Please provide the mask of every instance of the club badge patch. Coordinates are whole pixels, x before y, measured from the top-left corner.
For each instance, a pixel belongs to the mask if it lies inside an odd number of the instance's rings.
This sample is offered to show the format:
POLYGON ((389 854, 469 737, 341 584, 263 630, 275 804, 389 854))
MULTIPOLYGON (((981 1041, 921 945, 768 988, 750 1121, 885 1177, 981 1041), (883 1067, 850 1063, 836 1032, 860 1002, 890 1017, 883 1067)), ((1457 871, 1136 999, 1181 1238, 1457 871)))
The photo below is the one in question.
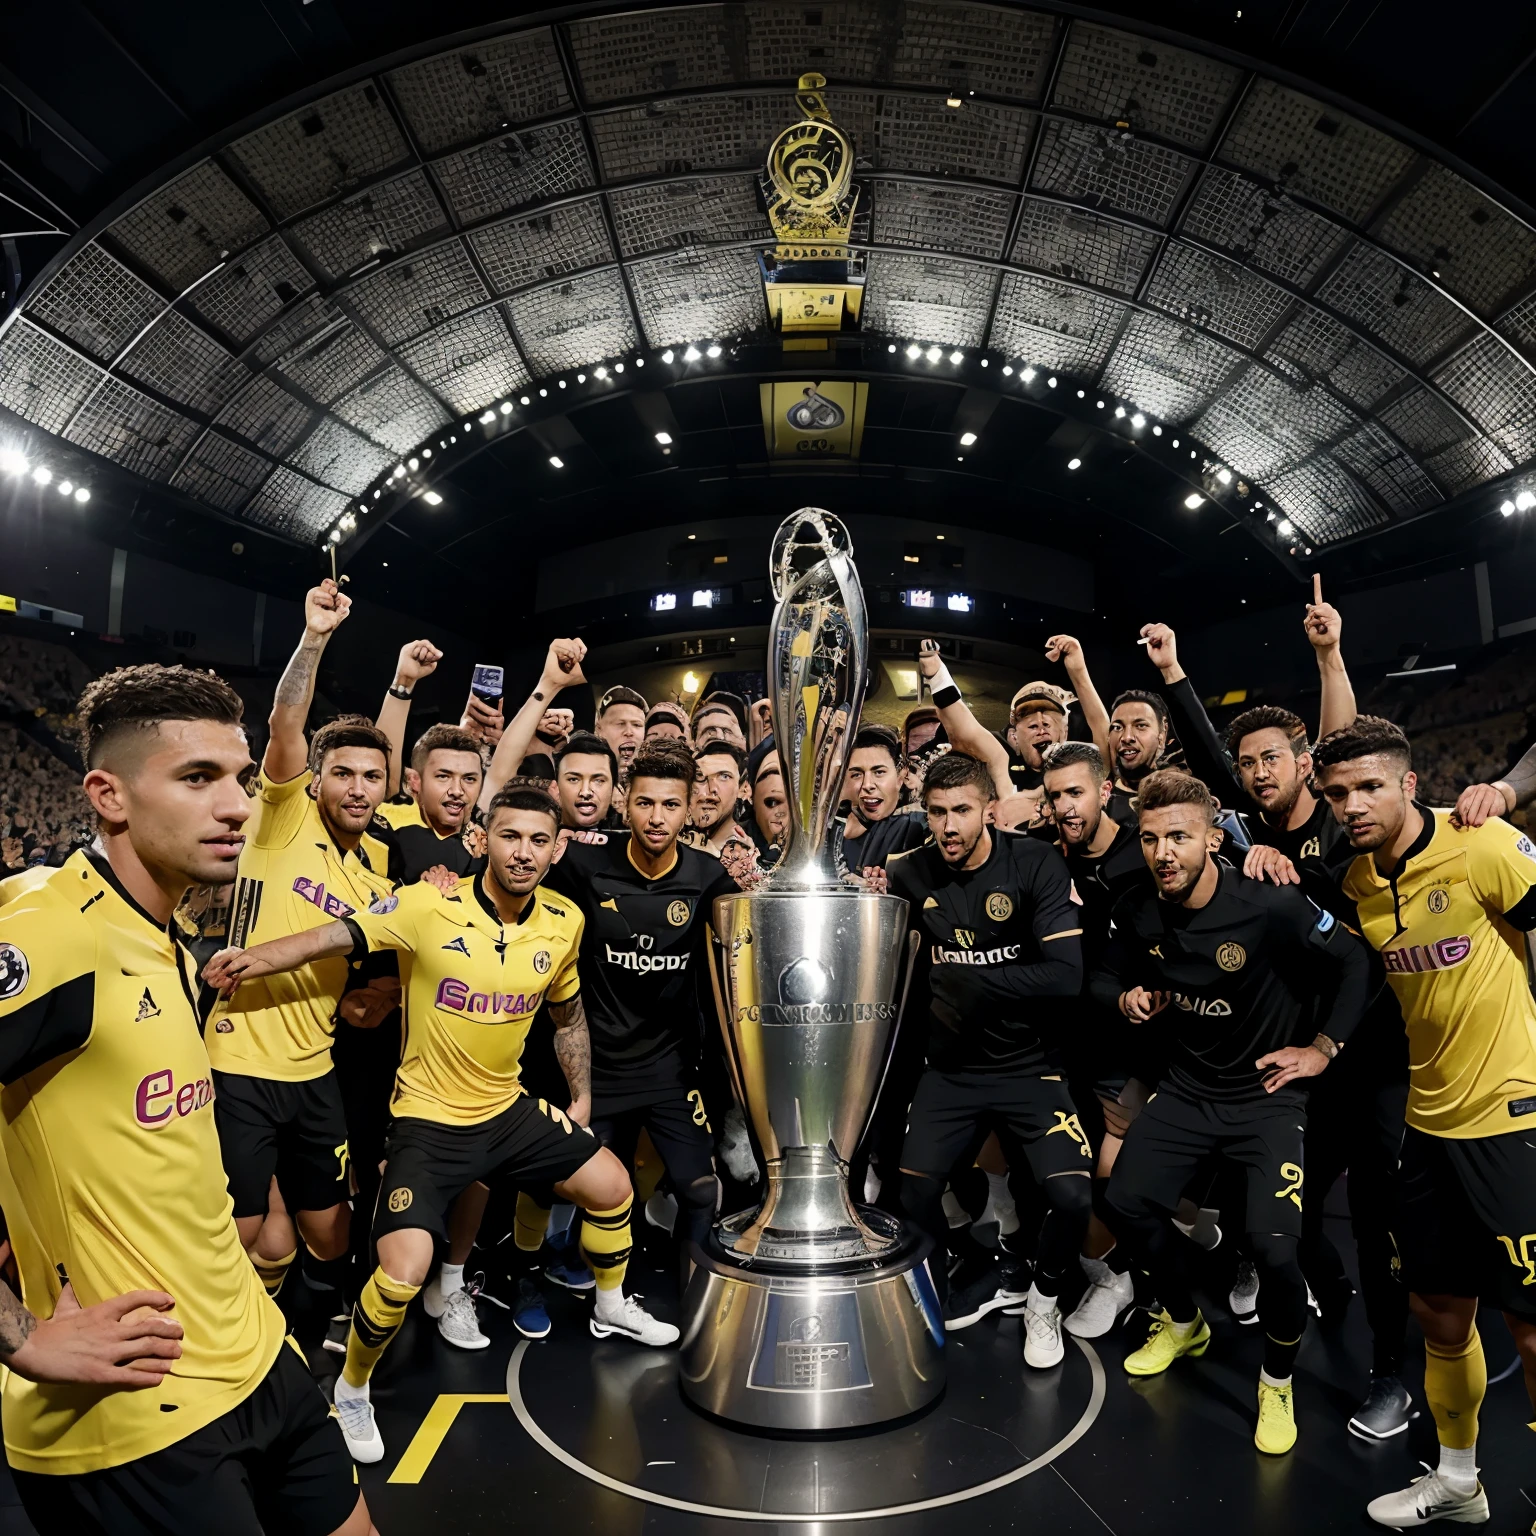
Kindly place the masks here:
POLYGON ((388 1199, 388 1207, 391 1212, 398 1214, 409 1209, 413 1200, 413 1195, 411 1190, 407 1188, 396 1188, 390 1192, 388 1199))
POLYGON ((27 986, 30 978, 29 962, 22 950, 10 943, 0 943, 0 1001, 7 1001, 23 992, 27 986))
POLYGON ((689 904, 681 899, 671 902, 667 910, 667 919, 670 925, 677 927, 685 926, 689 922, 690 912, 689 904))
POLYGON ((1426 900, 1429 911, 1434 914, 1439 915, 1444 913, 1448 910, 1450 903, 1449 893, 1444 888, 1434 888, 1428 894, 1426 900))
POLYGON ((986 915, 995 922, 1005 922, 1013 913, 1013 904, 1008 895, 1002 892, 992 892, 987 898, 985 904, 986 915))
POLYGON ((1234 972, 1240 969, 1247 961, 1246 951, 1239 943, 1227 942, 1218 947, 1215 956, 1217 963, 1224 971, 1234 972))
POLYGON ((540 975, 547 974, 552 967, 552 958, 550 952, 546 950, 540 950, 533 957, 532 964, 535 971, 540 975))

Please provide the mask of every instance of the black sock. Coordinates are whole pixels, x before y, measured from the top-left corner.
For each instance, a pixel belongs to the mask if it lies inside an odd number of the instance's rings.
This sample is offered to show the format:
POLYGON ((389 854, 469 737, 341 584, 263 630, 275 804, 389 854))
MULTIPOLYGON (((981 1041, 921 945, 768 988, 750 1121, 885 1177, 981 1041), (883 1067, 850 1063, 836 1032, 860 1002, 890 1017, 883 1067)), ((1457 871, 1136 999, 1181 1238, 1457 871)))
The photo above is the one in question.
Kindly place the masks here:
POLYGON ((1265 1374, 1276 1380, 1286 1380, 1293 1374, 1295 1362, 1299 1351, 1300 1337, 1284 1343, 1266 1334, 1264 1350, 1263 1367, 1265 1374))

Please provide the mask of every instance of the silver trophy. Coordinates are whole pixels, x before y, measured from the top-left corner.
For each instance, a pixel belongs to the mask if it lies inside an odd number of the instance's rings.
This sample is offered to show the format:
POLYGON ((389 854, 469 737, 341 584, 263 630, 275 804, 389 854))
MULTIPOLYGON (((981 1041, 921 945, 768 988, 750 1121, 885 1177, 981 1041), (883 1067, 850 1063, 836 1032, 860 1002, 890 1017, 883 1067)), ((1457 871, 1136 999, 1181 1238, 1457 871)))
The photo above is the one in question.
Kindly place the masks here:
POLYGON ((760 1207, 719 1221, 702 1249, 684 1300, 681 1381, 692 1402, 725 1419, 765 1429, 813 1431, 856 1428, 913 1413, 935 1399, 944 1384, 943 1322, 927 1268, 928 1240, 883 1212, 853 1204, 846 1168, 868 1124, 893 1044, 912 957, 906 901, 849 886, 838 877, 830 837, 850 745, 858 727, 867 667, 867 619, 849 537, 840 520, 818 509, 802 509, 780 525, 771 554, 776 607, 768 640, 769 704, 791 815, 783 858, 757 891, 719 898, 714 910, 714 988, 734 1086, 766 1166, 767 1190, 760 1207))

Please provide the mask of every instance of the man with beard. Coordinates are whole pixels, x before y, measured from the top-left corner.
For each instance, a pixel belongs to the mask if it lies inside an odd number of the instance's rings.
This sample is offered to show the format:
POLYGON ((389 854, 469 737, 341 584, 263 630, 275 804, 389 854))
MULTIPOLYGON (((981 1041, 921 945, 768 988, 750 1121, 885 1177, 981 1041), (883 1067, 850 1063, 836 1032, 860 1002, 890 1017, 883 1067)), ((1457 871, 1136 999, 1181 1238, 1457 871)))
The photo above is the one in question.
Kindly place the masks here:
POLYGON ((238 695, 210 673, 148 665, 116 670, 90 684, 78 704, 87 794, 97 819, 98 841, 56 870, 0 886, 0 1075, 7 1105, 0 1132, 0 1195, 27 1305, 0 1287, 6 1455, 31 1526, 42 1532, 112 1532, 114 1536, 192 1536, 215 1528, 369 1535, 371 1523, 324 1399, 296 1352, 283 1346, 284 1321, 253 1272, 235 1227, 215 1129, 213 1083, 192 1000, 193 976, 175 942, 171 914, 189 887, 230 884, 254 808, 245 788, 253 773, 238 695))
MULTIPOLYGON (((1323 1211, 1327 1193, 1346 1169, 1349 1209, 1359 1262, 1360 1288, 1373 1341, 1371 1385, 1348 1426, 1360 1439, 1381 1440, 1406 1431, 1412 1412, 1411 1394, 1401 1381, 1408 1307, 1392 1231, 1408 1084, 1408 1052, 1398 1003, 1378 982, 1373 999, 1346 1055, 1310 1090, 1305 1158, 1312 1195, 1304 1210, 1300 1262, 1326 1323, 1340 1318, 1353 1292, 1342 1258, 1325 1231, 1323 1211)), ((1226 806, 1242 813, 1252 842, 1283 857, 1252 856, 1244 870, 1277 869, 1277 878, 1299 880, 1304 895, 1354 927, 1354 906, 1340 889, 1355 852, 1347 835, 1311 785, 1313 769, 1305 722, 1291 711, 1268 704, 1249 709, 1230 722, 1224 748, 1178 659, 1176 636, 1166 624, 1145 625, 1148 655, 1164 679, 1164 696, 1188 765, 1226 806)), ((1303 626, 1316 652, 1321 682, 1322 731, 1342 729, 1355 719, 1355 699, 1340 652, 1341 618, 1316 587, 1303 626)), ((1245 1258, 1232 1294, 1232 1312, 1241 1322, 1253 1321, 1257 1278, 1245 1258)))
POLYGON ((1407 1025, 1410 1083, 1401 1168, 1401 1203, 1394 1228, 1411 1305, 1425 1338, 1425 1390, 1441 1445, 1438 1466, 1406 1489, 1372 1500, 1366 1512, 1379 1524, 1400 1528, 1438 1519, 1477 1524, 1490 1518, 1487 1497, 1477 1477, 1476 1440, 1488 1373, 1476 1324, 1480 1299, 1501 1308, 1516 1344, 1530 1401, 1536 1407, 1536 1154, 1528 1127, 1536 1112, 1536 1011, 1525 970, 1524 935, 1536 929, 1536 846, 1515 827, 1495 819, 1473 829, 1417 804, 1409 743, 1399 727, 1383 719, 1361 715, 1347 728, 1322 738, 1313 752, 1318 782, 1356 855, 1343 882, 1367 942, 1378 950, 1407 1025))
POLYGON ((622 1290, 629 1252, 632 1193, 625 1168, 586 1129, 591 1110, 590 1048, 576 961, 584 922, 574 904, 540 887, 555 854, 559 819, 552 799, 542 790, 515 784, 499 792, 488 813, 488 868, 445 893, 423 882, 327 925, 252 948, 224 950, 209 963, 204 980, 228 993, 324 960, 387 948, 407 956, 406 1046, 397 1075, 388 1160, 372 1230, 379 1261, 354 1310, 346 1360, 333 1397, 343 1434, 356 1461, 376 1463, 385 1452, 369 1396, 372 1373, 430 1272, 437 1243, 446 1240, 448 1206, 466 1186, 495 1176, 548 1182, 585 1212, 581 1247, 597 1279, 591 1332, 659 1346, 675 1342, 678 1329, 654 1319, 622 1290), (566 1111, 526 1094, 518 1071, 527 1028, 547 995, 555 1027, 555 1047, 571 1097, 566 1111))
POLYGON ((1041 1231, 1032 1284, 1024 1300, 1025 1363, 1046 1369, 1063 1359, 1059 1286, 1081 1245, 1090 1209, 1089 1151, 1053 1044, 1037 1026, 1043 999, 1075 997, 1082 982, 1080 928, 1065 865, 1059 852, 1041 841, 989 827, 995 787, 987 766, 955 750, 931 765, 923 791, 931 843, 893 858, 886 869, 890 892, 908 900, 910 921, 926 941, 930 1026, 926 1065, 912 1097, 900 1160, 902 1206, 935 1245, 929 1271, 948 1310, 950 1296, 944 1256, 947 1233, 942 1194, 953 1173, 971 1166, 987 1137, 995 1131, 1016 1177, 1029 1168, 1050 1208, 1041 1231))
POLYGON ((621 785, 627 777, 630 765, 643 743, 648 706, 643 696, 633 689, 623 686, 608 688, 597 702, 595 731, 613 750, 618 760, 621 785))
POLYGON ((1197 1168, 1213 1157, 1241 1168, 1246 1176, 1246 1232, 1261 1278, 1259 1306, 1266 1334, 1255 1444, 1265 1454, 1285 1454, 1296 1442, 1292 1373, 1305 1323, 1306 1287, 1296 1258, 1301 1231, 1305 1100, 1299 1081, 1322 1073, 1355 1029, 1369 996, 1370 970, 1365 950, 1343 924, 1290 887, 1245 878, 1213 857, 1221 839, 1211 792, 1198 779, 1165 769, 1143 780, 1138 798, 1139 836, 1156 892, 1130 891, 1113 908, 1114 932, 1091 982, 1093 996, 1137 1026, 1171 1005, 1179 1011, 1169 1029, 1173 1059, 1157 1093, 1131 1124, 1107 1192, 1118 1235, 1139 1254, 1163 1306, 1145 1343, 1124 1361, 1132 1376, 1159 1375, 1182 1355, 1203 1355, 1211 1338, 1182 1269, 1182 1239, 1173 1234, 1172 1215, 1197 1168))
MULTIPOLYGON (((719 1191, 713 1164, 714 1143, 699 1075, 701 997, 715 899, 739 889, 735 880, 709 852, 679 843, 700 766, 734 762, 719 744, 700 753, 698 763, 678 746, 649 747, 634 758, 626 791, 628 831, 600 834, 597 842, 572 841, 550 874, 549 886, 569 898, 584 916, 581 956, 592 1042, 593 1131, 629 1168, 643 1128, 665 1164, 684 1216, 687 1241, 702 1244, 714 1217, 719 1191)), ((692 1271, 686 1247, 682 1256, 682 1280, 692 1271)))
POLYGON ((1135 1039, 1123 1017, 1095 1001, 1086 985, 1109 943, 1112 909, 1128 892, 1152 889, 1138 833, 1108 815, 1110 788, 1104 759, 1095 745, 1062 741, 1044 753, 1044 791, 1080 904, 1085 981, 1068 1037, 1067 1056, 1074 1101, 1084 1107, 1089 1137, 1097 1146, 1092 1216, 1081 1262, 1090 1284, 1064 1327, 1077 1337, 1096 1338, 1108 1333, 1134 1299, 1129 1253, 1116 1242, 1106 1198, 1107 1186, 1129 1125, 1146 1099, 1145 1083, 1157 1077, 1144 1063, 1146 1044, 1135 1039))
MULTIPOLYGON (((215 1116, 239 1234, 270 1294, 278 1292, 297 1252, 294 1224, 314 1259, 325 1265, 346 1255, 349 1233, 349 1148, 343 1101, 331 1055, 339 1004, 350 977, 345 961, 327 960, 214 1003, 205 1031, 215 1090, 215 1116)), ((375 726, 361 716, 332 721, 305 743, 304 730, 321 655, 350 610, 350 600, 328 579, 305 596, 305 633, 277 686, 252 819, 241 856, 230 927, 231 944, 239 946, 310 930, 362 910, 392 889, 386 847, 368 831, 387 788, 389 741, 375 726)))
POLYGON ((883 726, 864 726, 855 735, 846 770, 845 785, 851 803, 849 812, 837 825, 837 846, 834 856, 840 856, 850 873, 862 876, 870 869, 883 868, 891 854, 916 847, 927 838, 927 827, 917 808, 901 808, 905 763, 895 731, 883 726))

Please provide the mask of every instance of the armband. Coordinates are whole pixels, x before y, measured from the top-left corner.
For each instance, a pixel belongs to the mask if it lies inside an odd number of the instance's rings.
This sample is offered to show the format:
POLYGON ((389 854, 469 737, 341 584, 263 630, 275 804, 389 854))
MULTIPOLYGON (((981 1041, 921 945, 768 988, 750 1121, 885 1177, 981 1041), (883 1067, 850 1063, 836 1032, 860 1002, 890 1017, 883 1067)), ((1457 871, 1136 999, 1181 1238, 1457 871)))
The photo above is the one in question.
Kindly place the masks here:
POLYGON ((410 688, 397 684, 391 684, 387 690, 389 696, 402 700, 409 700, 413 694, 410 688))

